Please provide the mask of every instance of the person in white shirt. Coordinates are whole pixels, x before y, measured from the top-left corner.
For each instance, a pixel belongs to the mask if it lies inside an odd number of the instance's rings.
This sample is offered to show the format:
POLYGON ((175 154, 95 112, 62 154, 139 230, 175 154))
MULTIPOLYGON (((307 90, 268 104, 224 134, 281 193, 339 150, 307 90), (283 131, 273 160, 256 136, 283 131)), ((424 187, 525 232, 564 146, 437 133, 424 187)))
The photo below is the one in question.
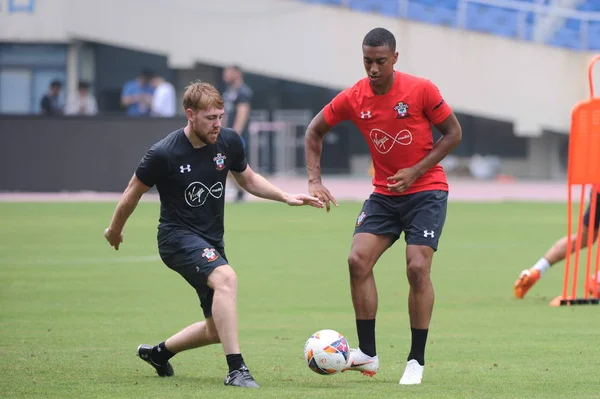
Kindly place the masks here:
POLYGON ((65 115, 77 115, 92 116, 98 114, 98 108, 96 98, 90 91, 90 84, 87 82, 79 82, 77 93, 70 97, 65 108, 65 115))
POLYGON ((151 85, 155 88, 152 100, 151 111, 151 116, 156 117, 172 117, 176 115, 176 95, 174 86, 163 78, 162 76, 154 76, 151 81, 151 85))

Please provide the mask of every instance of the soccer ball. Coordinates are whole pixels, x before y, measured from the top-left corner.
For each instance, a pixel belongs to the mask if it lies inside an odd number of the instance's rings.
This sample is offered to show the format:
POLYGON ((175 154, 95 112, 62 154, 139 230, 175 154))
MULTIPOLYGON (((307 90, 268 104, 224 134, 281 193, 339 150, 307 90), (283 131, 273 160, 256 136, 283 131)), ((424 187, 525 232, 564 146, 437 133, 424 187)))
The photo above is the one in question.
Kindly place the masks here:
POLYGON ((326 329, 318 331, 309 337, 304 348, 304 357, 310 369, 319 374, 326 375, 340 373, 346 368, 349 357, 349 346, 345 337, 337 331, 326 329))

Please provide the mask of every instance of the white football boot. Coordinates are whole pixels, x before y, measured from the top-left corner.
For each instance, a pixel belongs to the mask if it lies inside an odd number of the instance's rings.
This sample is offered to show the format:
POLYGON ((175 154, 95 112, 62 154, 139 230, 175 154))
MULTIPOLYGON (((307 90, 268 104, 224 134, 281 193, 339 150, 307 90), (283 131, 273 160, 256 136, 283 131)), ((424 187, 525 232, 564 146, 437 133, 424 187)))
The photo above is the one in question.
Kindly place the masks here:
POLYGON ((404 385, 408 385, 421 384, 422 379, 423 375, 424 367, 419 364, 417 360, 413 359, 408 361, 403 375, 398 384, 404 385))
POLYGON ((366 376, 372 377, 378 372, 379 366, 379 360, 377 355, 373 357, 369 356, 365 354, 359 349, 351 349, 350 354, 347 365, 347 368, 342 371, 344 372, 350 370, 358 371, 362 374, 366 376))

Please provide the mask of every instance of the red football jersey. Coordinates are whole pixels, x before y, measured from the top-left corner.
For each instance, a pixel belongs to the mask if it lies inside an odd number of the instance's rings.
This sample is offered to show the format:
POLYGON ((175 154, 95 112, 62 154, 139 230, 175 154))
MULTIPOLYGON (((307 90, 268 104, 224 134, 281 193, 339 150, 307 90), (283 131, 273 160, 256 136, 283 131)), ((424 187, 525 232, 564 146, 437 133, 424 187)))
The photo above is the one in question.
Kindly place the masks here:
POLYGON ((338 94, 323 110, 325 119, 328 125, 333 126, 345 120, 350 120, 357 126, 365 138, 369 146, 375 172, 373 180, 375 192, 385 195, 403 195, 428 190, 449 190, 445 174, 441 165, 435 165, 415 181, 404 193, 389 192, 387 178, 394 175, 399 169, 408 168, 418 163, 434 147, 431 124, 437 124, 445 120, 452 112, 451 107, 445 102, 436 86, 430 80, 395 71, 395 81, 390 91, 384 95, 375 95, 370 86, 369 79, 365 78, 338 94))

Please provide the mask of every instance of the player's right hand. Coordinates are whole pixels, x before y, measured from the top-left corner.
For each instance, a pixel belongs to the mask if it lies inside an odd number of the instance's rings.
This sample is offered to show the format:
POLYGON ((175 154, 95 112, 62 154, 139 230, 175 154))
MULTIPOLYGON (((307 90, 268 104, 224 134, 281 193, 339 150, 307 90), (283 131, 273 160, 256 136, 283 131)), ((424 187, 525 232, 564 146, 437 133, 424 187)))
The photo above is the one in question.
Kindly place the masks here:
POLYGON ((330 210, 330 202, 332 202, 335 206, 339 206, 335 198, 323 184, 319 182, 309 182, 309 194, 314 197, 318 198, 320 201, 324 203, 328 213, 330 210))
POLYGON ((111 246, 115 248, 115 250, 119 250, 119 246, 123 241, 123 233, 121 232, 114 232, 116 231, 109 229, 111 228, 107 228, 104 232, 104 236, 111 246))

